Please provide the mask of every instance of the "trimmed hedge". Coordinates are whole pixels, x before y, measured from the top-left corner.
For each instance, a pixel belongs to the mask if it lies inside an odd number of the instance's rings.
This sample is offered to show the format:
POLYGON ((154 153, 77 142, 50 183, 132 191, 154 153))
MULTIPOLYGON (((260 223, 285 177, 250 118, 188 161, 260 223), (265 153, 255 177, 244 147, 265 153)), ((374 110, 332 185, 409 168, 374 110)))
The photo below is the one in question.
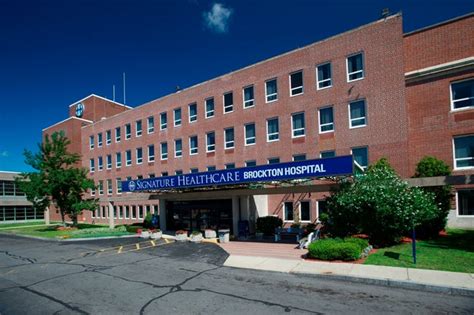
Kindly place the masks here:
POLYGON ((257 220, 256 225, 257 230, 262 232, 266 235, 272 235, 275 233, 275 229, 282 226, 283 222, 281 218, 273 216, 267 216, 263 217, 259 217, 257 220))
POLYGON ((348 261, 360 259, 361 251, 369 245, 366 240, 354 238, 350 238, 344 239, 336 238, 334 239, 323 239, 315 242, 309 245, 309 256, 313 258, 324 260, 341 260, 348 261))

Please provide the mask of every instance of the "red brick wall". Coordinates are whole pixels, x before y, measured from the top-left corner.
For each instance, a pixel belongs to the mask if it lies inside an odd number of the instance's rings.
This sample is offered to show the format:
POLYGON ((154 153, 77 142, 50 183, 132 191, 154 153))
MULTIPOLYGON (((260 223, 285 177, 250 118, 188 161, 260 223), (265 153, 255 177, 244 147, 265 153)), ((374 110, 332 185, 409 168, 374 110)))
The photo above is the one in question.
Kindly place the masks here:
MULTIPOLYGON (((107 118, 122 112, 129 110, 130 108, 115 102, 93 95, 92 95, 81 101, 85 107, 84 113, 82 118, 95 122, 99 121, 103 118, 107 118)), ((76 106, 79 102, 69 107, 69 117, 75 116, 75 112, 76 106)))

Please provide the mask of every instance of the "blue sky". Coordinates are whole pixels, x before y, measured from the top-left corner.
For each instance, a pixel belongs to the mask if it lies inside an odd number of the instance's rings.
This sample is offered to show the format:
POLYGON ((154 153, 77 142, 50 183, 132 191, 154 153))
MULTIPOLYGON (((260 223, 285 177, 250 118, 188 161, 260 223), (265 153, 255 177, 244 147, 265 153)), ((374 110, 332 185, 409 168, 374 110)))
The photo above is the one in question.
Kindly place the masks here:
POLYGON ((50 1, 0 0, 0 170, 25 171, 30 169, 24 164, 23 149, 37 150, 37 143, 41 141, 41 130, 67 117, 68 105, 92 93, 112 99, 112 85, 116 84, 116 100, 122 102, 122 72, 127 76, 127 105, 134 107, 172 92, 176 86, 186 87, 301 46, 317 41, 378 19, 383 8, 389 8, 391 12, 403 11, 404 31, 410 31, 474 11, 474 0, 429 0, 390 1, 380 0, 351 1, 345 0, 305 1, 301 0, 281 1, 276 0, 262 1, 239 0, 235 1, 168 0, 50 1))

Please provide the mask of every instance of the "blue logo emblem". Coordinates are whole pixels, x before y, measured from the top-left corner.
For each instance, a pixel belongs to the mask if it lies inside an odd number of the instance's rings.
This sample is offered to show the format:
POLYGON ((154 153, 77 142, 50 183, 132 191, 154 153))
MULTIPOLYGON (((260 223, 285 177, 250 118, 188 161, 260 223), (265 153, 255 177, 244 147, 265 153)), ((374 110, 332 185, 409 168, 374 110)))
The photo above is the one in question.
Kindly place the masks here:
POLYGON ((76 105, 75 113, 78 118, 79 116, 79 118, 83 116, 84 111, 85 107, 83 103, 80 103, 76 105))
POLYGON ((134 191, 136 187, 136 186, 135 182, 131 181, 130 181, 128 185, 129 191, 134 191))

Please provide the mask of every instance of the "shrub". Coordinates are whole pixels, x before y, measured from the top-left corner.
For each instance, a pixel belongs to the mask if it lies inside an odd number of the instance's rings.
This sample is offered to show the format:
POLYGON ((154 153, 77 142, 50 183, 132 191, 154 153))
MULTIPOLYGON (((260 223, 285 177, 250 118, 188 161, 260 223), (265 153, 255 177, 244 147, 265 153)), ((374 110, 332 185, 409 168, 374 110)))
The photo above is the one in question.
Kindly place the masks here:
POLYGON ((275 229, 282 226, 283 222, 281 218, 273 216, 268 216, 264 217, 259 217, 257 220, 256 225, 256 229, 262 232, 266 235, 273 235, 275 231, 275 229))
POLYGON ((347 238, 343 240, 348 243, 353 243, 357 245, 360 249, 360 251, 362 251, 369 246, 369 242, 365 239, 358 238, 354 237, 349 237, 351 238, 347 238))
POLYGON ((323 260, 343 260, 345 261, 356 260, 360 257, 362 250, 358 244, 352 241, 346 241, 339 238, 333 239, 323 239, 313 243, 309 245, 309 256, 315 258, 323 260))
POLYGON ((126 225, 125 227, 127 232, 132 233, 138 233, 136 232, 140 229, 143 229, 143 227, 138 225, 126 225))
POLYGON ((153 217, 151 213, 147 213, 147 214, 144 219, 143 223, 143 227, 147 228, 151 228, 152 226, 152 219, 153 217))

